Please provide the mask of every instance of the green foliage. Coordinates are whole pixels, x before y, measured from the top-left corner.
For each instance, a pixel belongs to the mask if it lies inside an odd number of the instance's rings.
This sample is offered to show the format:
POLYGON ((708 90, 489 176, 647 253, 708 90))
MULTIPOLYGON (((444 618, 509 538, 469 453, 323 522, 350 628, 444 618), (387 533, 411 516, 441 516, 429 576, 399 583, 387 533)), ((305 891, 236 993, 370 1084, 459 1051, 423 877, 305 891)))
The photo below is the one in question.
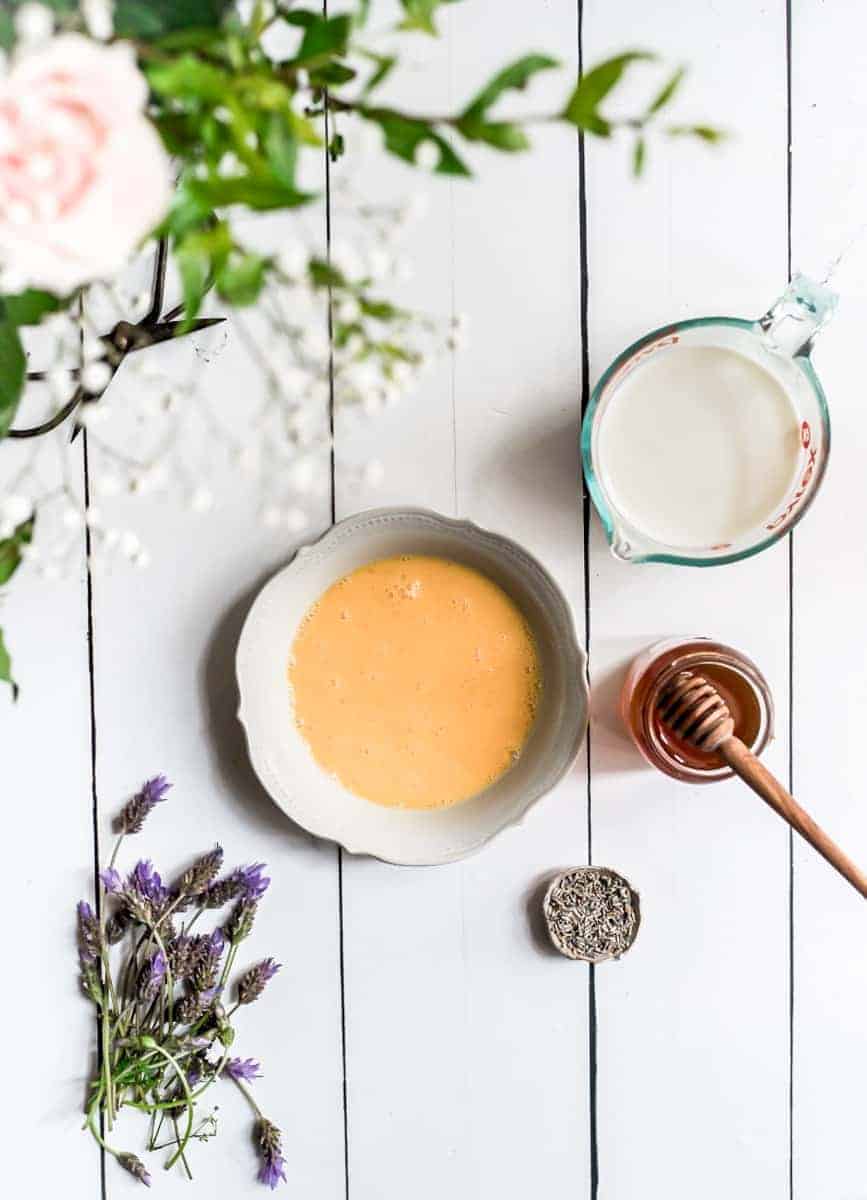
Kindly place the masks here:
POLYGON ((410 31, 420 31, 436 37, 437 31, 434 21, 437 9, 443 4, 457 2, 457 0, 401 0, 401 5, 404 11, 405 16, 397 28, 410 31))
POLYGON ((29 289, 21 293, 7 296, 3 299, 8 319, 17 326, 25 326, 38 324, 42 317, 59 310, 64 304, 63 300, 47 292, 34 289, 29 289))
POLYGON ((17 700, 19 692, 19 688, 12 674, 12 663, 10 655, 4 639, 4 633, 2 627, 0 627, 0 682, 4 682, 9 684, 12 690, 12 696, 13 700, 17 700))
POLYGON ((537 54, 530 54, 519 59, 497 73, 475 97, 460 116, 477 118, 483 116, 490 107, 508 90, 524 90, 530 79, 539 72, 556 68, 559 64, 557 60, 545 55, 537 54))
POLYGON ((232 6, 233 0, 115 0, 114 13, 114 26, 117 36, 149 40, 158 38, 176 31, 192 29, 209 29, 219 25, 232 6))
POLYGON ((611 134, 612 124, 600 114, 599 106, 619 82, 627 68, 635 62, 652 60, 655 56, 645 51, 632 51, 614 57, 605 61, 589 71, 580 78, 562 113, 563 118, 583 130, 605 137, 611 134))
POLYGON ((25 378, 26 360, 16 324, 10 316, 5 304, 0 300, 0 440, 7 434, 17 410, 25 378))
POLYGON ((21 552, 23 547, 31 542, 34 526, 34 518, 32 517, 18 525, 9 537, 0 540, 0 586, 7 583, 19 566, 22 560, 21 552))
POLYGON ((348 15, 324 17, 309 13, 295 12, 288 15, 287 20, 291 23, 304 25, 305 31, 299 50, 294 60, 294 65, 310 69, 319 65, 323 65, 335 56, 340 56, 346 53, 352 26, 352 18, 348 15))
POLYGON ((417 149, 425 142, 431 143, 438 151, 438 159, 434 169, 439 174, 468 176, 472 173, 458 156, 448 141, 438 132, 433 124, 421 118, 409 117, 395 110, 386 108, 360 107, 358 111, 367 119, 377 123, 382 129, 387 150, 411 164, 415 164, 417 149))
POLYGON ((217 292, 227 301, 239 307, 254 303, 260 294, 265 281, 268 264, 268 259, 253 253, 239 251, 232 254, 227 261, 215 274, 217 292))
POLYGON ((678 90, 686 74, 686 69, 680 66, 673 73, 652 101, 647 110, 646 116, 652 116, 666 106, 672 99, 678 90))

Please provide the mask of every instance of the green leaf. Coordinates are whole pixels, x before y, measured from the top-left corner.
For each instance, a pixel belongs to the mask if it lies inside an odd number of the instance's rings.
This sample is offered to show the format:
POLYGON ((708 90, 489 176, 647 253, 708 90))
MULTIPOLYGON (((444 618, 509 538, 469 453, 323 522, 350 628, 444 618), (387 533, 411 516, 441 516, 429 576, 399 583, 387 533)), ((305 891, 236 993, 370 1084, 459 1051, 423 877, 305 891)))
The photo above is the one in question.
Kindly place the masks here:
POLYGON ((187 190, 193 198, 198 199, 212 209, 237 204, 259 211, 298 207, 307 204, 315 198, 313 193, 302 192, 286 184, 276 177, 248 174, 235 177, 218 177, 205 180, 188 180, 187 190))
POLYGON ((399 60, 396 55, 385 55, 365 50, 359 52, 367 59, 375 64, 375 69, 364 85, 362 92, 363 97, 368 95, 384 82, 399 60))
POLYGON ((63 306, 63 300, 47 292, 33 289, 29 289, 21 293, 4 297, 3 300, 8 318, 16 326, 37 325, 44 315, 58 311, 63 306))
POLYGON ((184 305, 184 321, 180 331, 187 329, 197 315, 213 278, 224 268, 232 249, 231 230, 221 221, 210 229, 191 232, 174 246, 174 254, 181 280, 184 305))
POLYGON ((401 0, 401 5, 406 15, 399 25, 399 29, 423 32, 433 36, 437 36, 437 31, 434 21, 434 17, 441 4, 457 2, 454 0, 401 0))
POLYGON ((632 51, 609 59, 599 64, 580 78, 561 116, 579 128, 603 136, 609 136, 612 126, 598 111, 598 107, 620 80, 625 70, 636 61, 651 60, 654 56, 648 52, 632 51))
POLYGON ((264 283, 268 263, 267 259, 252 253, 245 253, 237 257, 231 257, 216 275, 216 284, 219 294, 228 301, 238 307, 254 303, 261 291, 264 283))
POLYGON ((338 161, 345 151, 345 140, 342 134, 336 133, 331 139, 328 146, 329 159, 333 162, 338 161))
POLYGON ((532 54, 525 56, 498 72, 470 103, 461 115, 465 117, 481 117, 491 105, 505 92, 511 90, 523 90, 534 75, 541 71, 557 67, 559 63, 551 57, 539 54, 532 54))
POLYGON ((640 135, 636 138, 633 150, 632 164, 634 177, 639 177, 642 173, 645 161, 646 151, 646 143, 644 137, 640 135))
POLYGON ((295 174, 297 162, 298 143, 292 132, 283 120, 275 114, 269 120, 263 142, 263 147, 269 164, 275 176, 284 186, 294 190, 295 186, 295 174))
POLYGON ((13 702, 17 700, 19 693, 19 688, 12 675, 12 665, 11 658, 4 640, 4 636, 2 628, 0 628, 0 681, 8 683, 11 686, 13 702))
POLYGON ((334 56, 343 55, 346 51, 353 19, 348 14, 331 17, 318 17, 313 21, 306 24, 305 32, 298 53, 293 61, 296 66, 303 66, 320 59, 324 62, 334 56))
POLYGON ((215 105, 225 98, 229 89, 229 78, 223 70, 190 54, 186 54, 169 62, 153 64, 147 68, 147 77, 151 87, 157 93, 175 98, 203 100, 215 105))
POLYGON ((10 51, 13 48, 15 40, 15 29, 13 17, 9 12, 4 11, 0 11, 0 48, 6 51, 10 51))
POLYGON ((206 29, 218 27, 226 13, 231 7, 234 0, 115 0, 114 11, 114 30, 117 37, 129 37, 150 40, 175 31, 196 28, 206 29))
POLYGON ((443 174, 467 176, 471 173, 446 140, 428 122, 414 118, 409 118, 394 110, 382 108, 360 108, 361 115, 379 124, 384 134, 386 147, 393 154, 414 165, 417 149, 424 142, 431 142, 440 151, 435 171, 443 174))
POLYGON ((457 128, 467 140, 484 142, 502 151, 511 152, 523 151, 529 148, 530 144, 528 137, 520 126, 511 122, 491 122, 465 117, 461 117, 457 122, 457 128))
POLYGON ((310 260, 308 268, 311 281, 316 287, 342 287, 346 285, 346 281, 342 274, 328 262, 322 259, 315 258, 310 260))
POLYGON ((356 76, 356 71, 337 61, 332 61, 319 68, 310 71, 310 80, 313 85, 323 86, 332 85, 339 85, 352 81, 356 76))
POLYGON ((381 321, 390 321, 407 315, 406 310, 400 308, 387 301, 381 301, 362 296, 358 296, 358 301, 360 309, 365 315, 381 321))
POLYGON ((0 585, 6 584, 21 563, 21 548, 31 542, 35 519, 31 517, 18 525, 10 537, 0 540, 0 585))
POLYGON ((26 360, 16 325, 11 319, 4 304, 0 301, 0 439, 4 438, 13 421, 17 409, 24 383, 26 366, 26 360))
POLYGON ((679 67, 671 76, 648 107, 646 115, 651 116, 659 111, 669 103, 679 88, 686 74, 686 67, 679 67))
POLYGON ((693 136, 708 143, 715 144, 724 140, 728 136, 724 130, 704 125, 676 125, 667 127, 666 132, 669 136, 679 137, 684 136, 693 136))

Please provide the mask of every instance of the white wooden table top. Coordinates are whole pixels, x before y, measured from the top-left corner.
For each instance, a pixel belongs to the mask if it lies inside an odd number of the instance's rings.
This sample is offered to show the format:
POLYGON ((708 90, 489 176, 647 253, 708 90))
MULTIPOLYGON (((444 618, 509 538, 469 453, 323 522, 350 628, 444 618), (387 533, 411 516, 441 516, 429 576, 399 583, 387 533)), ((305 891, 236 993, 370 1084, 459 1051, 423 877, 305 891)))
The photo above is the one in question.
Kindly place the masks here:
MULTIPOLYGON (((819 273, 859 221, 867 193, 867 22, 848 0, 797 0, 758 5, 751 0, 591 0, 489 6, 478 0, 446 11, 442 43, 424 45, 425 63, 399 85, 418 110, 456 105, 498 66, 528 49, 551 50, 571 65, 645 45, 692 67, 681 110, 735 132, 723 150, 654 142, 643 181, 631 180, 626 145, 587 141, 582 169, 576 138, 565 129, 539 129, 529 156, 478 155, 475 183, 430 181, 430 214, 408 248, 416 269, 404 299, 433 313, 468 312, 469 346, 439 364, 414 399, 364 425, 337 414, 333 493, 318 499, 312 531, 367 505, 418 503, 504 531, 536 552, 567 591, 588 644, 593 701, 590 743, 576 768, 524 823, 465 864, 412 871, 348 857, 287 824, 252 776, 234 716, 233 649, 254 590, 295 548, 259 524, 253 506, 227 493, 210 519, 140 505, 155 565, 91 578, 85 570, 54 586, 21 572, 2 610, 26 688, 18 707, 0 706, 5 820, 3 1046, 7 1194, 61 1192, 71 1200, 134 1195, 137 1184, 99 1156, 79 1127, 92 1019, 75 983, 72 907, 92 890, 95 847, 105 851, 111 814, 143 778, 164 770, 176 784, 170 804, 152 818, 140 848, 170 866, 219 839, 233 861, 267 859, 274 879, 252 949, 286 964, 238 1038, 242 1053, 263 1057, 262 1106, 285 1130, 289 1195, 307 1200, 420 1200, 539 1197, 853 1200, 867 1195, 862 1079, 867 1071, 867 950, 864 903, 737 782, 698 790, 645 769, 619 727, 615 702, 626 662, 644 645, 670 633, 712 634, 743 649, 763 667, 777 699, 777 737, 766 760, 856 859, 867 863, 865 614, 867 570, 863 531, 867 442, 860 391, 867 285, 856 269, 840 280, 843 302, 814 355, 831 403, 834 448, 822 495, 794 536, 753 560, 711 571, 628 566, 613 560, 582 498, 577 443, 582 398, 613 355, 642 332, 673 319, 714 314, 757 315, 782 291, 790 266, 819 273), (559 867, 591 861, 620 869, 642 893, 643 929, 627 958, 594 971, 544 952, 534 920, 541 882, 559 867), (381 488, 358 487, 356 465, 374 453, 387 467, 381 488)), ((243 1105, 230 1093, 221 1102, 221 1136, 195 1153, 200 1195, 226 1200, 260 1194, 243 1105)), ((215 406, 261 384, 232 333, 211 375, 215 406)), ((370 188, 412 190, 416 183, 400 163, 379 161, 370 188)), ((558 103, 566 77, 538 82, 525 112, 558 103)), ((188 1195, 183 1179, 154 1172, 162 1196, 188 1195)), ((129 1149, 140 1149, 142 1128, 130 1122, 129 1149)))

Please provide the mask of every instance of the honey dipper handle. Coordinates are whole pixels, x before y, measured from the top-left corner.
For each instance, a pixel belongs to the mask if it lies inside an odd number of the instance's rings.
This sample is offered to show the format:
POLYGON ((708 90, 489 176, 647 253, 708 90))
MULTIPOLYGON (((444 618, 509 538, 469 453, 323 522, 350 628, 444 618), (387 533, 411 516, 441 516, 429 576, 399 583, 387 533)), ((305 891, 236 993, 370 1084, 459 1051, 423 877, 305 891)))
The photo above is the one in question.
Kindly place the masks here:
POLYGON ((776 812, 812 846, 863 896, 867 897, 867 877, 829 836, 824 832, 739 738, 731 737, 718 747, 718 751, 738 775, 776 812))

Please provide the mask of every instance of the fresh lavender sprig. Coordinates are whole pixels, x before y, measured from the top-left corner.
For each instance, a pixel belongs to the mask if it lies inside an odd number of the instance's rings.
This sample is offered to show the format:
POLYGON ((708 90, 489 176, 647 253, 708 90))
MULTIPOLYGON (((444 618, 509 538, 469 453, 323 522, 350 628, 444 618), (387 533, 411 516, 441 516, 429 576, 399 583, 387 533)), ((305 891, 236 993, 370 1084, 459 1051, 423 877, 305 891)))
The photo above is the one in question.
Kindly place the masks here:
POLYGON ((139 832, 150 811, 164 799, 169 786, 164 776, 155 776, 125 805, 118 822, 121 835, 108 865, 99 874, 104 908, 101 920, 85 900, 77 908, 77 942, 82 984, 100 1014, 100 1066, 91 1086, 86 1125, 100 1145, 143 1185, 151 1186, 151 1175, 139 1156, 109 1145, 114 1118, 128 1104, 151 1116, 150 1150, 171 1146, 166 1168, 180 1162, 189 1176, 188 1152, 192 1139, 208 1140, 217 1129, 213 1114, 194 1120, 201 1096, 221 1077, 243 1090, 254 1110, 261 1160, 259 1179, 272 1188, 286 1176, 279 1129, 263 1117, 246 1085, 262 1076, 258 1060, 228 1056, 236 1035, 231 1018, 238 1008, 257 999, 280 966, 270 957, 249 968, 235 983, 238 1003, 230 1007, 225 1000, 239 943, 250 936, 259 904, 270 883, 261 861, 240 867, 219 879, 224 853, 219 845, 194 860, 170 887, 150 859, 140 858, 126 874, 114 863, 125 834, 139 832), (206 932, 189 930, 206 912, 231 901, 236 902, 224 924, 206 932), (182 925, 184 911, 195 905, 195 913, 182 925))
POLYGON ((124 835, 136 834, 140 832, 146 819, 156 804, 162 802, 171 786, 165 775, 158 775, 146 781, 139 792, 134 795, 123 808, 116 824, 117 831, 124 835))
POLYGON ((241 978, 238 984, 238 1004, 247 1005, 256 1001, 262 993, 267 983, 281 969, 281 964, 276 963, 273 958, 267 958, 248 970, 241 978))
POLYGON ((261 1164, 257 1177, 259 1181, 274 1190, 280 1181, 286 1182, 285 1161, 282 1152, 282 1134, 278 1127, 262 1116, 257 1123, 257 1137, 261 1159, 261 1164))

